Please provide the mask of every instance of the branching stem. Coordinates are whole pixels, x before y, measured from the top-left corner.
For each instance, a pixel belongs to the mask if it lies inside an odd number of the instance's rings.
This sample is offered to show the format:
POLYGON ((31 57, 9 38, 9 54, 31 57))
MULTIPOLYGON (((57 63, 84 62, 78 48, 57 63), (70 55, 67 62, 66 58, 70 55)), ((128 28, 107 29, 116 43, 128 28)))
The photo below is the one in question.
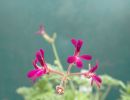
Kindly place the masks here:
POLYGON ((49 68, 49 72, 52 73, 57 74, 61 76, 64 76, 64 73, 61 72, 56 70, 50 69, 49 68))

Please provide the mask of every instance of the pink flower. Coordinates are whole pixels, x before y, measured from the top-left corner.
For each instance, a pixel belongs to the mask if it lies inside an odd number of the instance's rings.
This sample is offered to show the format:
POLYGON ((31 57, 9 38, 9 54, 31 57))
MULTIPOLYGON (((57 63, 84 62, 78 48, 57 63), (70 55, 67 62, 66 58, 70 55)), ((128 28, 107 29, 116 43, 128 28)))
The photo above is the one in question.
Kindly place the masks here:
POLYGON ((32 79, 34 81, 38 78, 47 73, 48 71, 48 69, 46 63, 44 59, 44 52, 41 48, 40 50, 36 52, 36 57, 34 61, 33 60, 33 65, 35 69, 31 70, 27 73, 28 78, 32 79), (36 64, 39 62, 41 66, 42 67, 40 67, 36 64))
POLYGON ((99 86, 99 89, 102 82, 101 78, 97 75, 94 73, 97 69, 98 67, 98 62, 96 62, 96 65, 91 68, 88 72, 84 73, 84 76, 88 78, 92 78, 91 83, 92 86, 95 81, 96 84, 98 88, 99 86))
POLYGON ((72 39, 71 41, 75 48, 75 51, 73 56, 69 56, 67 60, 67 62, 71 64, 72 63, 76 63, 76 64, 78 68, 82 68, 83 66, 83 64, 82 59, 87 60, 91 60, 92 58, 92 56, 90 55, 85 54, 80 56, 79 57, 81 46, 82 48, 83 41, 79 39, 80 40, 72 39))
POLYGON ((45 30, 43 25, 40 25, 38 32, 36 32, 36 33, 41 35, 45 33, 45 30))

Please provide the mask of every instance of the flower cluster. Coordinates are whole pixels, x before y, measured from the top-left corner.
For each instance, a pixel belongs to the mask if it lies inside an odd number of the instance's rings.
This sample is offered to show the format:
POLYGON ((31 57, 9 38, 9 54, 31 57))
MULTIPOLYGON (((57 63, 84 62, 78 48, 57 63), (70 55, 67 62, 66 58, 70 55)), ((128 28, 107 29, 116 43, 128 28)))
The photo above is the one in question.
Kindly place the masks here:
POLYGON ((65 93, 64 92, 64 84, 66 84, 66 82, 70 76, 74 76, 76 77, 83 76, 89 79, 90 77, 91 79, 91 84, 92 86, 95 81, 95 85, 96 84, 99 89, 102 82, 101 78, 94 72, 98 69, 98 62, 96 62, 96 65, 91 68, 87 71, 85 72, 81 72, 73 73, 71 72, 71 68, 76 65, 78 69, 79 68, 83 68, 84 65, 83 64, 82 60, 85 60, 90 61, 92 58, 92 56, 88 54, 86 54, 80 55, 81 48, 83 44, 83 40, 79 39, 80 40, 73 39, 75 38, 71 39, 71 42, 74 47, 75 48, 74 53, 72 56, 68 56, 67 61, 69 65, 68 64, 68 68, 66 72, 63 70, 62 65, 60 62, 60 60, 56 51, 55 44, 54 46, 54 41, 55 39, 49 36, 45 31, 43 26, 41 25, 38 32, 36 33, 42 35, 48 42, 52 44, 52 48, 54 49, 54 54, 57 62, 57 66, 58 66, 62 69, 60 70, 55 70, 49 66, 48 65, 45 60, 44 55, 44 51, 45 50, 41 49, 36 52, 36 56, 34 60, 33 59, 33 63, 34 69, 28 72, 27 74, 28 78, 29 78, 33 81, 34 81, 38 78, 46 74, 56 74, 61 76, 61 81, 60 85, 57 85, 56 88, 56 93, 61 94, 65 93))

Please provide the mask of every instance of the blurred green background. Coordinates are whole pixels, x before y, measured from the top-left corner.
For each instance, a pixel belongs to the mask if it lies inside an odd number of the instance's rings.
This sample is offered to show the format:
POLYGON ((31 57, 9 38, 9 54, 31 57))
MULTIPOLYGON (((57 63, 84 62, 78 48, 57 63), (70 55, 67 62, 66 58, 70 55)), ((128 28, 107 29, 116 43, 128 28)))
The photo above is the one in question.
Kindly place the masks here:
MULTIPOLYGON (((58 49, 62 63, 66 66, 66 60, 67 56, 73 54, 73 47, 69 40, 73 37, 77 38, 81 38, 85 41, 82 53, 89 53, 94 57, 93 61, 98 59, 100 63, 100 67, 98 71, 99 74, 103 74, 106 73, 118 79, 122 80, 126 82, 130 80, 130 34, 130 0, 0 0, 0 69, 0 100, 22 100, 22 97, 16 94, 16 89, 21 86, 28 86, 32 85, 29 81, 26 76, 27 71, 33 68, 32 61, 35 55, 35 51, 42 47, 46 51, 45 56, 47 61, 53 64, 53 54, 51 48, 46 41, 43 40, 41 36, 34 34, 38 29, 39 25, 43 23, 47 32, 51 35, 54 31, 58 33, 57 41, 56 41, 58 49)), ((110 95, 109 99, 113 100, 118 97, 118 93, 113 90, 110 95)))

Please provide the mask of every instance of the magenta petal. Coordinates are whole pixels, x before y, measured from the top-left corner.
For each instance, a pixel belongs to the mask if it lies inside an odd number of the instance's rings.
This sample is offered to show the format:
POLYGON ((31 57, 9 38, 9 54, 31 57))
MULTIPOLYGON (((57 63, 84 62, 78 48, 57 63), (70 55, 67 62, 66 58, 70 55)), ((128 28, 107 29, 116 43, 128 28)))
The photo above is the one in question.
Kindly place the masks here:
POLYGON ((101 78, 99 76, 95 75, 93 75, 92 78, 91 84, 94 84, 92 82, 93 80, 96 84, 99 89, 102 82, 101 78))
POLYGON ((72 44, 76 47, 77 43, 77 40, 73 38, 74 39, 71 39, 72 44))
POLYGON ((100 77, 96 75, 95 74, 92 78, 97 81, 97 82, 102 83, 102 81, 100 77))
POLYGON ((44 58, 44 50, 42 49, 40 49, 40 52, 43 58, 44 58))
POLYGON ((95 82, 98 88, 100 88, 101 83, 95 80, 95 82))
POLYGON ((39 68, 36 63, 37 63, 37 57, 33 62, 33 67, 34 65, 35 69, 38 69, 39 68))
POLYGON ((35 69, 30 71, 27 73, 28 78, 30 78, 34 76, 37 72, 38 70, 35 69))
POLYGON ((95 72, 97 70, 98 66, 98 62, 95 63, 97 64, 88 71, 92 73, 95 72))
POLYGON ((29 71, 27 75, 28 77, 29 78, 33 80, 35 80, 40 77, 46 73, 46 71, 41 69, 37 69, 29 71))
POLYGON ((83 42, 83 40, 79 39, 78 41, 78 45, 82 46, 83 42))
POLYGON ((38 70, 36 75, 38 76, 36 77, 39 77, 43 75, 44 74, 46 74, 46 70, 39 69, 41 70, 38 70))
POLYGON ((82 40, 78 40, 76 47, 76 51, 79 52, 82 46, 83 42, 82 40))
POLYGON ((74 56, 69 56, 67 60, 68 63, 74 63, 76 61, 76 57, 74 56))
POLYGON ((77 59, 76 62, 76 64, 78 68, 82 68, 83 66, 83 64, 81 60, 79 59, 77 59))
POLYGON ((40 51, 36 52, 36 57, 38 61, 39 61, 42 66, 44 66, 44 64, 43 57, 42 57, 40 52, 38 52, 40 51))
POLYGON ((91 60, 92 58, 92 56, 90 55, 85 55, 87 54, 80 56, 81 58, 87 60, 91 60))

